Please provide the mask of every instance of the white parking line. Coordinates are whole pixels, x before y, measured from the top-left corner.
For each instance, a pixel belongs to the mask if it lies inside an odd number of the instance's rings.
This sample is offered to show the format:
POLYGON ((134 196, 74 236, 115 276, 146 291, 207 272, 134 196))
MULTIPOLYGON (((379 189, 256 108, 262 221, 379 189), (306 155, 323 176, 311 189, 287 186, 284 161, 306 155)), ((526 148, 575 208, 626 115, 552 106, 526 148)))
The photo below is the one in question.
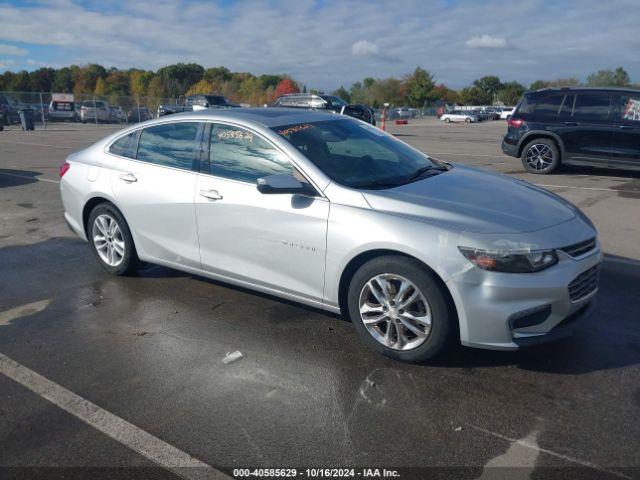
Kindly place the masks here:
POLYGON ((564 455, 545 448, 541 448, 535 442, 531 442, 529 438, 519 439, 512 438, 477 426, 468 424, 468 426, 476 430, 495 437, 509 442, 513 445, 518 445, 559 458, 568 462, 585 467, 622 478, 631 480, 633 478, 618 472, 607 469, 591 462, 564 455))
POLYGON ((506 158, 510 158, 506 155, 499 154, 491 155, 485 154, 465 153, 461 153, 439 152, 435 152, 427 151, 429 152, 425 152, 429 155, 447 155, 454 156, 477 157, 484 157, 495 158, 499 157, 506 158))
POLYGON ((99 431, 161 466, 184 478, 197 480, 206 479, 231 479, 226 474, 200 461, 145 431, 90 402, 59 385, 51 381, 0 353, 0 372, 20 384, 99 431))
POLYGON ((80 147, 64 146, 47 144, 43 144, 30 142, 8 141, 0 141, 0 144, 16 144, 23 145, 38 146, 50 148, 67 149, 77 149, 80 147))
POLYGON ((619 192, 622 190, 618 190, 611 188, 586 187, 574 186, 559 185, 551 184, 538 184, 536 183, 535 185, 547 188, 551 187, 552 188, 558 188, 579 189, 583 190, 604 191, 619 192))
POLYGON ((33 180, 58 184, 60 183, 59 181, 45 178, 42 178, 34 176, 30 176, 15 174, 0 172, 0 175, 33 180))

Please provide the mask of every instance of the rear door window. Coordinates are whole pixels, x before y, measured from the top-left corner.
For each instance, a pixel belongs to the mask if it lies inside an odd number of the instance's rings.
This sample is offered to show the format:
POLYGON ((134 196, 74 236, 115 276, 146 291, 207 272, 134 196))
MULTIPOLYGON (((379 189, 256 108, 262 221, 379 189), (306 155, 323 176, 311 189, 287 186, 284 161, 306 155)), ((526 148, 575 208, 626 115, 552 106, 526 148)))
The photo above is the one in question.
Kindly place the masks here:
POLYGON ((610 111, 612 95, 604 93, 578 93, 575 103, 573 115, 573 120, 584 123, 608 123, 610 118, 610 111))
POLYGON ((158 125, 146 128, 142 132, 138 143, 137 156, 138 160, 162 166, 177 168, 185 170, 192 170, 198 129, 199 125, 197 122, 179 122, 158 125))

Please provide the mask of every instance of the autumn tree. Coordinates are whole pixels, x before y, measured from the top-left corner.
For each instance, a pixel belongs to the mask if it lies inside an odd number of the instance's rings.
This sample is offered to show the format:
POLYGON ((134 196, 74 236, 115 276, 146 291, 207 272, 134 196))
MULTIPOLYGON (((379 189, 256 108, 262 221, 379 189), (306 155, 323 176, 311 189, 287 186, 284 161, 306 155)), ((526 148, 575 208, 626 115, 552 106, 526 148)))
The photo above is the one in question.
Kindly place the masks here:
POLYGON ((351 103, 351 100, 349 92, 343 87, 345 86, 340 86, 339 88, 332 92, 332 95, 336 96, 348 103, 351 103))
POLYGON ((53 84, 56 71, 54 68, 43 67, 34 71, 30 73, 30 78, 31 90, 35 92, 50 92, 53 84))
POLYGON ((216 85, 207 79, 203 79, 198 82, 194 84, 186 91, 185 95, 204 94, 208 94, 215 93, 217 89, 216 85))
POLYGON ((630 85, 630 78, 627 72, 622 67, 618 67, 615 71, 607 70, 600 70, 588 76, 586 82, 586 86, 597 87, 625 87, 630 85))
POLYGON ((70 67, 63 67, 55 72, 51 89, 55 92, 66 93, 71 93, 74 88, 74 77, 75 77, 73 69, 70 67))
POLYGON ((428 101, 433 99, 430 95, 435 86, 435 83, 432 75, 427 71, 419 67, 417 67, 412 74, 405 78, 406 92, 406 103, 413 107, 423 107, 428 101))
POLYGON ((276 98, 283 95, 293 93, 298 93, 300 92, 299 88, 295 82, 291 79, 287 77, 282 79, 275 88, 274 95, 276 98))
POLYGON ((514 82, 507 82, 503 84, 497 95, 498 100, 502 102, 506 105, 516 105, 526 90, 524 86, 517 82, 513 81, 514 82))
POLYGON ((90 64, 79 68, 75 71, 74 81, 74 85, 73 89, 74 93, 89 93, 94 92, 98 78, 106 78, 107 72, 103 66, 96 64, 90 64))

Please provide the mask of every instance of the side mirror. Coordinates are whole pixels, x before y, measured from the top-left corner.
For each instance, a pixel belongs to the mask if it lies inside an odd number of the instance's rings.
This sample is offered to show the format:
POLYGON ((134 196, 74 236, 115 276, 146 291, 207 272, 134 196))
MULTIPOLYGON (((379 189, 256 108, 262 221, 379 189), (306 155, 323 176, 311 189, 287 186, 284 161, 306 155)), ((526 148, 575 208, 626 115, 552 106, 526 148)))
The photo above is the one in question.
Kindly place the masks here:
POLYGON ((511 119, 511 115, 507 115, 506 119, 507 121, 507 122, 511 119))
POLYGON ((309 189, 306 185, 290 175, 280 174, 275 174, 257 179, 257 187, 258 191, 264 194, 302 194, 309 193, 309 189))

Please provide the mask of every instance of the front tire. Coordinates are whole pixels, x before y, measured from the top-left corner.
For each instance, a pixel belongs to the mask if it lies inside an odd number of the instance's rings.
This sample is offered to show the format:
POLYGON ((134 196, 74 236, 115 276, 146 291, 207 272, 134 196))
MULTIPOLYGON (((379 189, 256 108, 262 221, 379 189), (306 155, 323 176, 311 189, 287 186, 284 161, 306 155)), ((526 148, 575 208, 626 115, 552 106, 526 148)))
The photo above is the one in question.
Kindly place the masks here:
POLYGON ((560 163, 560 155, 558 147, 554 141, 546 138, 538 138, 528 143, 522 151, 521 158, 523 166, 528 173, 541 174, 549 174, 556 170, 560 163))
POLYGON ((119 276, 132 274, 138 269, 139 262, 130 230, 122 214, 112 205, 108 203, 103 203, 96 206, 90 213, 87 225, 87 236, 93 252, 101 265, 108 273, 119 276))
POLYGON ((373 349, 382 354, 395 359, 412 363, 424 362, 441 352, 454 330, 452 323, 455 316, 449 308, 443 292, 433 273, 417 260, 401 256, 383 256, 371 260, 359 268, 350 283, 348 293, 348 310, 353 323, 363 341, 373 349))

